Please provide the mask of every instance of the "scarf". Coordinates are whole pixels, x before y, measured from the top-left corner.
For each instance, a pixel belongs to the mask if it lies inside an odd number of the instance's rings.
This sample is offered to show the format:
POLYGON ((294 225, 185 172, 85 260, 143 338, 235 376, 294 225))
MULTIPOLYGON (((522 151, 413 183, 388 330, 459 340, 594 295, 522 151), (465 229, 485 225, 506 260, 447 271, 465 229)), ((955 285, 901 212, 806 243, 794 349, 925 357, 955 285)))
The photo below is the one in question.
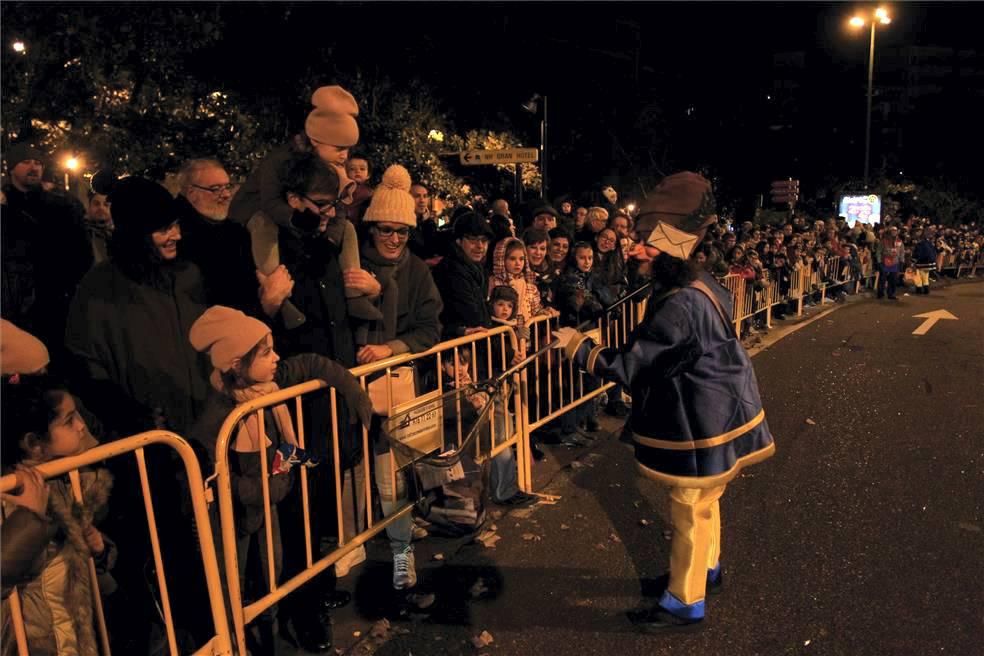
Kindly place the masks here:
MULTIPOLYGON (((261 448, 269 447, 272 443, 265 433, 261 437, 258 412, 253 412, 241 421, 232 445, 233 450, 244 453, 259 452, 261 448)), ((232 398, 239 404, 276 392, 281 388, 274 382, 258 383, 246 388, 229 390, 222 383, 220 372, 214 368, 210 378, 211 385, 218 391, 232 398)), ((283 441, 298 447, 297 440, 289 410, 286 404, 282 403, 270 408, 283 441)))
POLYGON ((363 262, 369 264, 369 270, 376 275, 382 286, 379 303, 379 308, 383 317, 380 329, 377 321, 377 328, 364 343, 382 343, 396 338, 397 330, 398 306, 400 295, 400 290, 397 278, 397 272, 410 255, 406 247, 396 260, 390 260, 381 256, 376 248, 370 244, 364 244, 361 250, 363 262))

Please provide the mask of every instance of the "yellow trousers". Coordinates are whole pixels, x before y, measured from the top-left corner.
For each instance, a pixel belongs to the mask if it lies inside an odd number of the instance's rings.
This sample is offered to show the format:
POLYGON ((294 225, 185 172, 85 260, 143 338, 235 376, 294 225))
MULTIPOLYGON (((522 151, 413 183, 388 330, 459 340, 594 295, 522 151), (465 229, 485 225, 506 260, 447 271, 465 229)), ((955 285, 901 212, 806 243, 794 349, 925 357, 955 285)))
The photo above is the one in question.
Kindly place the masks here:
POLYGON ((926 268, 915 268, 916 278, 916 287, 928 287, 930 283, 930 269, 926 268))
POLYGON ((672 535, 668 592, 681 602, 688 605, 703 601, 705 594, 708 571, 718 566, 720 558, 720 521, 719 500, 727 485, 722 485, 711 488, 694 488, 672 487, 670 491, 670 512, 672 524, 672 535))

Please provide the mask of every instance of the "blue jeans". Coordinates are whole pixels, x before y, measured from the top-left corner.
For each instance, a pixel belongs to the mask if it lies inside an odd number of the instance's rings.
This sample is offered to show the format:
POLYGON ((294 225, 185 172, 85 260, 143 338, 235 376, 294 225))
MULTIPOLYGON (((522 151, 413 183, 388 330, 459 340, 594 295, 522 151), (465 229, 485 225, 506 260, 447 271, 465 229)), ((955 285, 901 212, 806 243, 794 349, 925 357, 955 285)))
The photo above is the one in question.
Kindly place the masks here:
MULTIPOLYGON (((490 475, 490 494, 493 501, 498 502, 505 501, 519 492, 517 466, 513 448, 509 447, 502 451, 492 459, 490 475)), ((505 403, 498 402, 492 412, 495 431, 495 444, 491 444, 492 434, 486 435, 491 447, 513 436, 507 432, 506 412, 505 403)), ((482 437, 486 437, 485 430, 482 437)))

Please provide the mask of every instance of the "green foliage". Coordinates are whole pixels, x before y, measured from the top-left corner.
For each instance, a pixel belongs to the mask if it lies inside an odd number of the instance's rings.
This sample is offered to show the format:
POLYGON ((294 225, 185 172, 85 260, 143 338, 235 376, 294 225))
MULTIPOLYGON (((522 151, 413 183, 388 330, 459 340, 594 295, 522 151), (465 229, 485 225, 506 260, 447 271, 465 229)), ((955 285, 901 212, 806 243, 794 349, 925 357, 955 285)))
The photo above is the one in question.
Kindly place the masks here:
POLYGON ((230 90, 210 88, 187 74, 186 62, 220 40, 223 26, 217 9, 173 5, 114 5, 111 19, 102 5, 61 5, 48 12, 35 3, 5 6, 4 41, 15 35, 26 43, 25 54, 3 57, 3 128, 5 140, 30 138, 52 153, 72 151, 82 153, 90 166, 111 166, 122 172, 140 172, 152 167, 171 168, 185 158, 203 155, 216 156, 235 170, 249 169, 265 148, 258 121, 230 90))
MULTIPOLYGON (((431 91, 419 81, 410 81, 404 86, 397 87, 387 78, 357 74, 342 83, 359 101, 360 149, 366 152, 374 163, 378 173, 391 164, 400 163, 410 171, 412 179, 426 185, 433 194, 453 203, 463 203, 478 195, 488 196, 497 194, 505 184, 511 185, 515 172, 515 166, 474 167, 496 171, 492 177, 487 171, 461 170, 457 160, 457 151, 468 149, 499 149, 522 145, 514 136, 508 133, 474 129, 462 135, 454 134, 452 121, 433 99, 431 91), (438 131, 443 136, 443 141, 436 141, 431 136, 438 131)), ((523 183, 526 188, 538 188, 540 183, 539 167, 533 165, 523 165, 523 183)))

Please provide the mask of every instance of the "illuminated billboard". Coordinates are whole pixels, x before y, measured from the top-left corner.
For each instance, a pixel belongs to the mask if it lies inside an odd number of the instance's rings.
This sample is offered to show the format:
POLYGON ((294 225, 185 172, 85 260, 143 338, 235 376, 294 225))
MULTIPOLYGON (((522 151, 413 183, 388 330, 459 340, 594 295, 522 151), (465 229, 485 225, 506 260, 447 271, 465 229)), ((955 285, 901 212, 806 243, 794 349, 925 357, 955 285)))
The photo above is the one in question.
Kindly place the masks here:
POLYGON ((857 195, 845 195, 840 198, 838 215, 846 217, 848 224, 859 222, 867 224, 881 223, 881 197, 873 194, 859 194, 857 195))

